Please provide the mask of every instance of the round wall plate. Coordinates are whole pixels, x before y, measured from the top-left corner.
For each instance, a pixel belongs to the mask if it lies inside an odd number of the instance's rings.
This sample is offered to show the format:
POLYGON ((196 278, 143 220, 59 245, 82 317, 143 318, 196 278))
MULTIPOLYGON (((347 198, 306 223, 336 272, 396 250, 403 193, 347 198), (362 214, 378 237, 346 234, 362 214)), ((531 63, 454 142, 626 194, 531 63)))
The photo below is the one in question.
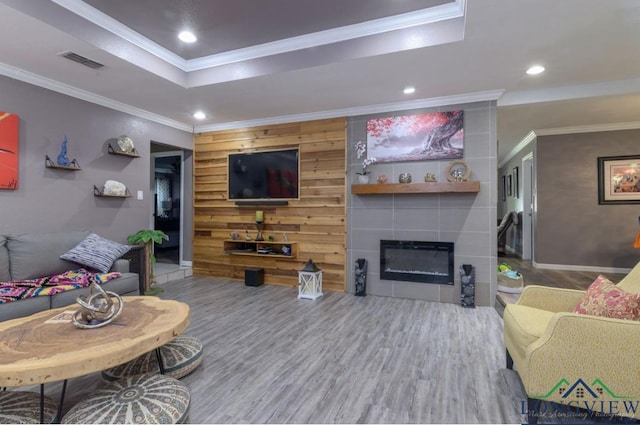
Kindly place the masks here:
POLYGON ((451 182, 468 181, 471 173, 471 170, 467 163, 463 160, 453 160, 448 164, 446 172, 447 176, 447 180, 451 182))
POLYGON ((117 140, 117 143, 120 149, 124 152, 128 153, 132 153, 134 150, 134 144, 131 138, 125 135, 121 135, 117 140))

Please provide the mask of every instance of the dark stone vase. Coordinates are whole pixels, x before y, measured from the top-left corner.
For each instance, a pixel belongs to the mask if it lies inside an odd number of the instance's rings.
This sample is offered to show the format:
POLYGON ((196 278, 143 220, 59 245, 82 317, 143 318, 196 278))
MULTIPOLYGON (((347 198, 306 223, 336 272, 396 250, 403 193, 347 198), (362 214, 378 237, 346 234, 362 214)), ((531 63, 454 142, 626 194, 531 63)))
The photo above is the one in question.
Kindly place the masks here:
POLYGON ((355 296, 366 296, 366 289, 367 267, 368 263, 366 259, 356 259, 355 266, 355 296))
POLYGON ((460 268, 461 284, 461 307, 475 308, 475 268, 471 265, 467 264, 463 264, 460 268))

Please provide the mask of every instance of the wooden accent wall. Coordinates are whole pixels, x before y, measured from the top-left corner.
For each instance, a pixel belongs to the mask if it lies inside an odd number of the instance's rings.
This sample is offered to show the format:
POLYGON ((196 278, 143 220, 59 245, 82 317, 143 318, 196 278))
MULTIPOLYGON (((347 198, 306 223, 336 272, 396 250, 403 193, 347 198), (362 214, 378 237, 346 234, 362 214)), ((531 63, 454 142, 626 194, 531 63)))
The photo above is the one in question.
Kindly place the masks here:
POLYGON ((310 257, 323 271, 323 290, 346 291, 346 118, 331 119, 211 132, 197 134, 195 138, 194 171, 194 213, 193 274, 215 276, 243 280, 245 268, 265 268, 265 284, 297 287, 299 271, 310 257), (246 151, 270 150, 297 147, 300 153, 300 200, 290 200, 286 206, 236 206, 235 201, 227 199, 228 154, 246 151), (255 213, 258 209, 264 211, 264 236, 274 235, 277 241, 282 241, 282 232, 286 233, 289 241, 298 242, 298 255, 295 260, 267 257, 255 257, 223 254, 223 242, 234 231, 244 236, 247 229, 253 238, 256 234, 255 213))

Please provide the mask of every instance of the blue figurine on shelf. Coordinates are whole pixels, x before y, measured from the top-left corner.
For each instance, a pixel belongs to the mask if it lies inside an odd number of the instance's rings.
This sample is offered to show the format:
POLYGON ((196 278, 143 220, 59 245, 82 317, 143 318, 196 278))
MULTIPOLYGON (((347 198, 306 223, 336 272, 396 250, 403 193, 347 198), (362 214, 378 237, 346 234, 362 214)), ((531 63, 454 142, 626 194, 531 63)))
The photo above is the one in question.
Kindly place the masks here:
POLYGON ((67 157, 67 146, 68 140, 66 134, 62 143, 61 150, 57 158, 57 165, 60 166, 68 166, 72 163, 71 162, 67 157))

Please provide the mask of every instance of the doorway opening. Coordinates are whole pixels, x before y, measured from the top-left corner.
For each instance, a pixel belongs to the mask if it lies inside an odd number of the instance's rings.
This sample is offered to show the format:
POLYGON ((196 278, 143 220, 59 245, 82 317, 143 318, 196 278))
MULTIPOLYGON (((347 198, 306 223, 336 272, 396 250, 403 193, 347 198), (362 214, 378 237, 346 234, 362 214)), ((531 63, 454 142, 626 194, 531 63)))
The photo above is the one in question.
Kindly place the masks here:
POLYGON ((152 158, 153 180, 152 186, 154 195, 153 202, 153 229, 163 231, 170 238, 155 246, 155 255, 157 263, 162 263, 180 265, 182 256, 181 243, 182 237, 181 232, 183 188, 183 178, 182 165, 183 159, 181 151, 162 151, 158 144, 153 144, 152 149, 152 158))

